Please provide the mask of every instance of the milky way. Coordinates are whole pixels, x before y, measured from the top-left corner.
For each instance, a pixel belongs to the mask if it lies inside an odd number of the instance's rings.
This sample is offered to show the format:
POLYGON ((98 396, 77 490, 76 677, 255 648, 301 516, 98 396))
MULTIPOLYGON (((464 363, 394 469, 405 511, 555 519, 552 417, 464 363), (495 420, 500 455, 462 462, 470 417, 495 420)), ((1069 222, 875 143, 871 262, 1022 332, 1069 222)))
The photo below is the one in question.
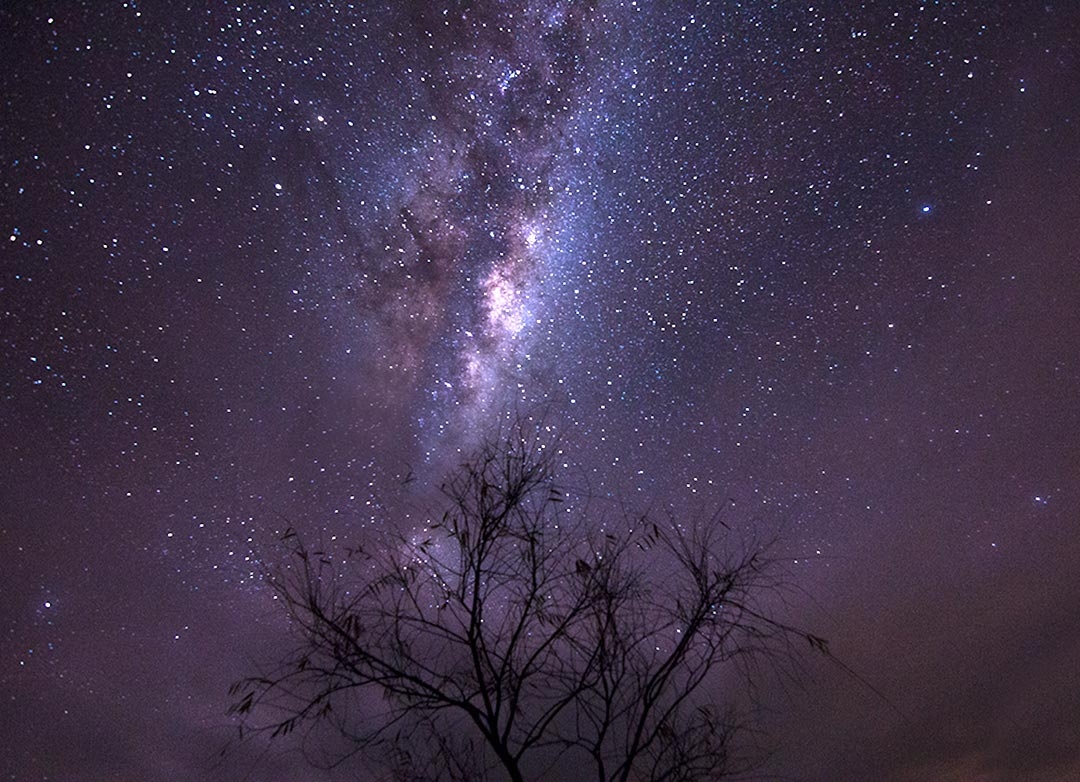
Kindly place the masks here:
POLYGON ((588 54, 597 33, 589 12, 566 4, 538 5, 526 9, 494 6, 453 13, 429 9, 410 20, 419 54, 404 76, 409 99, 400 111, 418 126, 406 162, 395 164, 410 172, 409 181, 367 233, 355 285, 370 307, 380 307, 389 322, 390 351, 400 356, 401 368, 432 397, 431 414, 440 430, 453 425, 472 429, 513 400, 534 403, 551 389, 533 389, 530 362, 538 341, 555 332, 549 300, 560 295, 566 258, 558 242, 570 195, 569 176, 576 163, 574 136, 584 137, 589 118, 581 116, 581 98, 593 85, 588 54))
POLYGON ((1078 776, 1076 678, 1080 404, 1080 14, 1070 3, 844 2, 421 2, 200 5, 76 1, 7 3, 0 13, 0 165, 3 469, 0 763, 7 779, 303 779, 311 773, 296 752, 262 756, 254 745, 218 766, 228 683, 284 640, 259 574, 285 526, 334 546, 388 529, 408 534, 425 527, 440 479, 480 437, 517 412, 541 416, 562 439, 564 478, 601 508, 722 519, 741 540, 775 538, 792 586, 791 620, 832 639, 834 651, 875 689, 825 668, 795 695, 762 687, 762 720, 781 746, 768 771, 811 779, 1052 779, 1078 776))

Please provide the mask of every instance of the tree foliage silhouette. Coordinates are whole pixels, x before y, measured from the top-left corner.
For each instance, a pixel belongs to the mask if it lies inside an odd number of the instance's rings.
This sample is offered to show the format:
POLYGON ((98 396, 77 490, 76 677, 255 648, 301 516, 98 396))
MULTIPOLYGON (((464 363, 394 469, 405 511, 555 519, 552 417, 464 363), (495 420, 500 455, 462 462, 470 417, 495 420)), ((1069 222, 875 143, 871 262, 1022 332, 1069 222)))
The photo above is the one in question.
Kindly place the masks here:
POLYGON ((442 486, 447 509, 422 540, 402 538, 338 558, 308 549, 291 530, 284 537, 292 551, 288 562, 268 577, 296 632, 296 649, 270 672, 240 680, 230 691, 243 730, 265 732, 274 737, 325 726, 343 740, 348 752, 376 758, 388 777, 422 780, 507 778, 515 782, 550 777, 570 767, 573 778, 612 782, 715 779, 746 771, 753 759, 739 750, 740 723, 732 709, 715 707, 716 687, 706 686, 732 668, 746 675, 760 659, 787 659, 796 641, 827 653, 824 640, 773 619, 761 606, 777 586, 762 548, 735 555, 725 552, 723 524, 660 524, 643 517, 612 530, 590 525, 585 512, 570 512, 553 474, 553 450, 519 425, 509 437, 488 439, 442 486))

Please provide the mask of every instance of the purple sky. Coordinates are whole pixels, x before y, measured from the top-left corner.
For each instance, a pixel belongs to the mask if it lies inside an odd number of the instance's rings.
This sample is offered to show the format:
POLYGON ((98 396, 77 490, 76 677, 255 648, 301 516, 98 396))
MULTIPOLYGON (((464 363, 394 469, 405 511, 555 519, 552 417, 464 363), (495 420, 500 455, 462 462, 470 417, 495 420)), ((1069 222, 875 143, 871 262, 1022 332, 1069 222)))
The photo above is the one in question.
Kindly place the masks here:
POLYGON ((706 514, 719 507, 740 536, 779 531, 794 596, 792 620, 831 639, 834 652, 889 701, 832 667, 814 664, 801 690, 763 693, 776 753, 768 773, 810 780, 1060 780, 1080 778, 1080 88, 1080 10, 1071 3, 621 2, 543 2, 287 4, 19 2, 0 9, 0 225, 2 512, 0 516, 0 767, 6 780, 325 780, 292 751, 244 747, 219 766, 229 683, 283 644, 256 561, 285 519, 309 536, 350 540, 386 526, 406 533, 421 524, 432 486, 507 408, 545 405, 570 447, 568 474, 635 509, 706 514))

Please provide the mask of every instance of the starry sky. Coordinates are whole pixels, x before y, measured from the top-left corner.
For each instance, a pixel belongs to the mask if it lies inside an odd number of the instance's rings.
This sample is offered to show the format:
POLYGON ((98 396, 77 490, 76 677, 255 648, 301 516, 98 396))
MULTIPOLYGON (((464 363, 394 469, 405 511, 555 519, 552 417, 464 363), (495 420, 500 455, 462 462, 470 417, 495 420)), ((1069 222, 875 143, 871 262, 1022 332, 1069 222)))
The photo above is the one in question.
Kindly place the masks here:
POLYGON ((794 620, 831 639, 834 652, 885 697, 827 665, 812 664, 802 688, 762 692, 764 726, 779 740, 768 773, 811 780, 1047 780, 1080 778, 1080 256, 1080 7, 1070 2, 565 0, 450 2, 191 3, 27 0, 0 8, 0 337, 0 493, 0 766, 7 780, 325 780, 293 752, 242 747, 221 763, 228 684, 281 644, 281 624, 259 579, 268 545, 286 522, 314 539, 347 541, 386 527, 405 533, 421 524, 435 484, 507 411, 543 409, 561 433, 569 475, 599 498, 679 517, 721 512, 739 534, 780 537, 794 620))

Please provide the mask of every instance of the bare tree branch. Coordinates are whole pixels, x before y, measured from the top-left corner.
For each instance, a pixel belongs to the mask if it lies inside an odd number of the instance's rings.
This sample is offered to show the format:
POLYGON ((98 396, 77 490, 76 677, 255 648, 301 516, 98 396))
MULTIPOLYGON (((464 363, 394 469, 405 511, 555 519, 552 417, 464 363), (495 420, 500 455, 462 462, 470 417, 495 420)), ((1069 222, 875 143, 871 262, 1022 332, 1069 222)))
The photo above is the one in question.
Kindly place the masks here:
POLYGON ((308 549, 291 530, 282 538, 292 554, 268 579, 291 621, 298 645, 277 667, 234 684, 232 710, 245 732, 264 732, 274 739, 325 724, 345 739, 346 750, 378 759, 390 779, 484 779, 494 771, 516 782, 536 777, 539 768, 573 762, 577 779, 589 775, 601 782, 710 780, 747 771, 751 763, 734 749, 744 727, 733 710, 717 709, 706 694, 731 663, 788 654, 800 638, 809 650, 829 655, 825 640, 772 618, 764 606, 773 585, 769 561, 761 548, 733 558, 725 549, 726 524, 657 523, 643 517, 614 529, 569 511, 554 478, 552 447, 520 421, 515 429, 487 442, 441 486, 447 508, 423 540, 389 537, 382 546, 351 550, 344 559, 308 549))

